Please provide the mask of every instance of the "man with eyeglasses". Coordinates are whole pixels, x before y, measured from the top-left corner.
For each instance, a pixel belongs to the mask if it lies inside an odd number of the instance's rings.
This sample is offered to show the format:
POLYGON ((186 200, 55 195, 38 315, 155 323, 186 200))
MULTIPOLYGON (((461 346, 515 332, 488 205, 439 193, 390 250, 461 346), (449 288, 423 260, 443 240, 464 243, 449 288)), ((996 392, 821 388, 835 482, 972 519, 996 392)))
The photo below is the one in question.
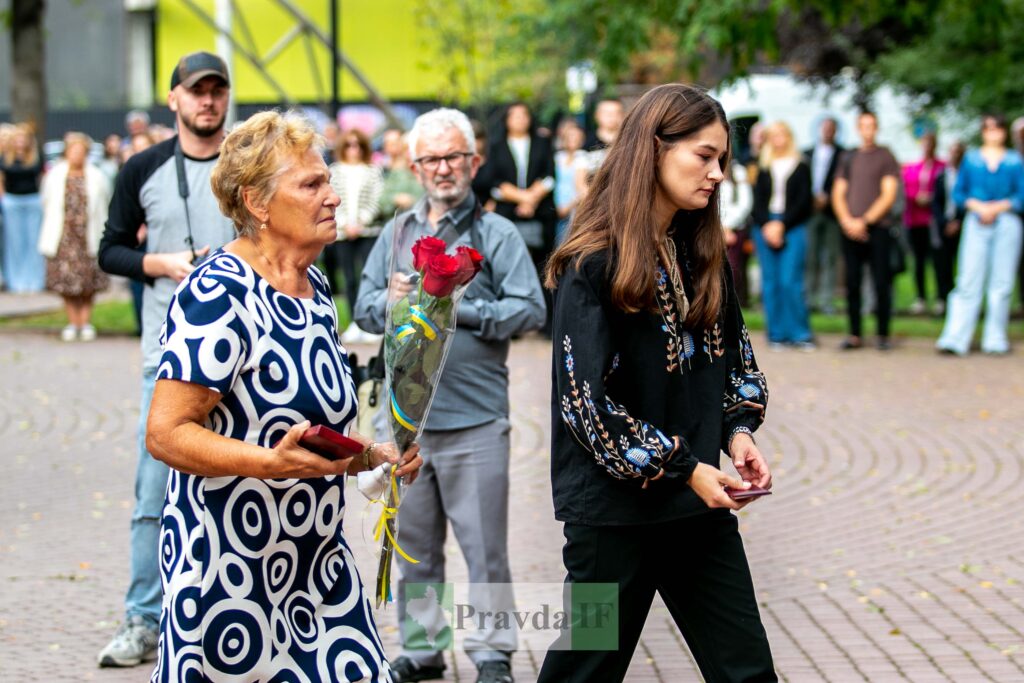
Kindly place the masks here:
POLYGON ((112 640, 98 655, 99 666, 133 666, 155 659, 162 598, 160 574, 160 528, 169 466, 153 458, 145 448, 145 426, 161 353, 159 335, 175 288, 208 253, 236 237, 232 222, 221 214, 210 185, 210 175, 219 154, 230 90, 227 66, 218 56, 202 51, 181 57, 172 74, 167 104, 176 115, 177 135, 131 157, 118 175, 99 252, 99 264, 106 272, 144 281, 142 335, 142 394, 139 431, 139 455, 135 484, 136 501, 131 524, 131 552, 129 585, 125 601, 126 618, 112 640), (147 227, 145 251, 139 251, 139 228, 147 227))
MULTIPOLYGON (((471 245, 484 255, 484 268, 468 288, 458 310, 458 327, 420 444, 424 462, 418 481, 407 490, 401 506, 401 546, 418 564, 399 559, 398 616, 403 652, 390 663, 396 683, 443 678, 445 634, 452 634, 437 594, 445 578, 444 545, 447 525, 450 520, 469 570, 469 603, 475 614, 505 615, 512 627, 503 629, 499 618, 466 620, 465 649, 478 669, 478 683, 512 683, 511 655, 518 647, 507 545, 510 434, 507 360, 512 336, 540 328, 545 318, 544 298, 529 251, 513 222, 482 209, 470 185, 480 165, 471 124, 462 112, 440 108, 419 116, 409 134, 411 166, 427 195, 384 228, 364 267, 354 317, 361 328, 382 334, 388 297, 401 297, 413 290, 415 279, 398 273, 389 283, 389 265, 396 222, 409 246, 422 235, 436 235, 451 245, 471 245)), ((398 270, 411 274, 411 251, 402 245, 398 270)))

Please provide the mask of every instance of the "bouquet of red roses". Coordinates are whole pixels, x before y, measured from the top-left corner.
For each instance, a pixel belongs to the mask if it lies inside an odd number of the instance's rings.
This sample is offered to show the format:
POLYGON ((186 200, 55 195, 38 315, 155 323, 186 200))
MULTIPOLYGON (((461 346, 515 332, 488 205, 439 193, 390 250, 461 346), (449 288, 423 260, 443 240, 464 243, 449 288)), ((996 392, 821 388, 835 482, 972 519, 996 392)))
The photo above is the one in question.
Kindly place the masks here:
MULTIPOLYGON (((482 267, 483 257, 472 247, 459 246, 449 255, 445 241, 431 236, 420 237, 411 247, 411 273, 407 274, 401 264, 409 262, 401 229, 396 224, 389 282, 400 277, 413 284, 412 291, 402 296, 388 298, 384 343, 385 381, 385 407, 393 438, 400 452, 404 452, 419 436, 427 417, 455 329, 458 304, 468 285, 482 267)), ((401 498, 402 482, 392 474, 384 510, 376 529, 376 535, 382 543, 376 590, 377 604, 390 600, 392 553, 395 549, 411 562, 416 562, 403 553, 396 543, 398 510, 401 498)))

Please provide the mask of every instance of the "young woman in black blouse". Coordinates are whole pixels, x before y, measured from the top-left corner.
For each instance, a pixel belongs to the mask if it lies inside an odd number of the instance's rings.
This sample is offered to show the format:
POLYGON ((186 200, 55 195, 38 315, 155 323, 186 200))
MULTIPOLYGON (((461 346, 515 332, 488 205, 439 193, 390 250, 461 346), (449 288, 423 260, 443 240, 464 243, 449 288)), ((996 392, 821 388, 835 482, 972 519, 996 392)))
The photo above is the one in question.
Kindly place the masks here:
POLYGON ((768 386, 756 364, 730 276, 719 212, 718 188, 730 156, 727 122, 720 104, 694 87, 671 83, 648 92, 631 110, 577 215, 566 242, 550 257, 546 286, 555 289, 552 475, 556 516, 564 525, 567 584, 618 584, 618 649, 589 651, 553 647, 544 661, 540 681, 623 681, 655 593, 662 595, 707 681, 777 681, 735 517, 729 511, 743 508, 723 488, 771 487, 770 470, 750 435, 764 419, 768 386), (720 451, 729 453, 740 477, 719 471, 720 451))

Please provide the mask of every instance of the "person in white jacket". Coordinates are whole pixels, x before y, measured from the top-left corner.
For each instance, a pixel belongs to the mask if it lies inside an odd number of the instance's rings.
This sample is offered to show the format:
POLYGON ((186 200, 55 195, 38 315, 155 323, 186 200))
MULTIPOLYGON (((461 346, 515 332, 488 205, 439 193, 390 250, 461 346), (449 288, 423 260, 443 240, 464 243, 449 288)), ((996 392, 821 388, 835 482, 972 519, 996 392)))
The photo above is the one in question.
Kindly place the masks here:
POLYGON ((66 135, 64 156, 44 177, 41 188, 43 218, 38 247, 41 254, 46 257, 46 287, 63 297, 69 323, 61 332, 62 341, 93 341, 97 332, 90 322, 94 295, 109 286, 109 278, 98 268, 97 251, 107 217, 111 185, 105 174, 86 160, 91 141, 85 134, 72 132, 66 135))

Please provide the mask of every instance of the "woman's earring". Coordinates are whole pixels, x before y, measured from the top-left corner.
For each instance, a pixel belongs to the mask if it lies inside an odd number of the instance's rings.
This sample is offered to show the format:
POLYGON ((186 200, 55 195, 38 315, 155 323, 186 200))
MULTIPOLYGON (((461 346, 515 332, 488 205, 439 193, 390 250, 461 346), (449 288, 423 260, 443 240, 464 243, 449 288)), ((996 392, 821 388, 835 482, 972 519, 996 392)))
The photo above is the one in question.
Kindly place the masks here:
POLYGON ((262 231, 267 229, 267 225, 265 222, 261 224, 259 229, 262 231))

